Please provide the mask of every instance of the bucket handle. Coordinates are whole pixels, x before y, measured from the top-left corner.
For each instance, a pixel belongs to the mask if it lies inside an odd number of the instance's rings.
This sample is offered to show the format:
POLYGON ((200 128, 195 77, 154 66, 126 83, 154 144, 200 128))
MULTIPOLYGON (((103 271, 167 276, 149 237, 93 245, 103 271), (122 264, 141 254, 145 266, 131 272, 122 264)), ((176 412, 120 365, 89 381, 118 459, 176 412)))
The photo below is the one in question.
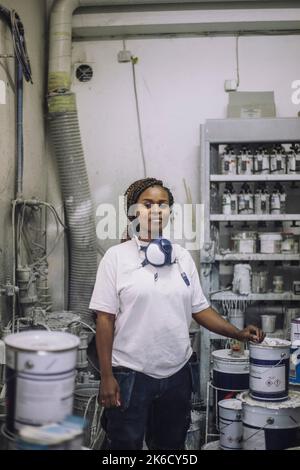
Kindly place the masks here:
POLYGON ((268 418, 266 424, 260 428, 251 435, 246 439, 244 440, 243 438, 243 442, 246 442, 253 437, 259 432, 263 430, 269 425, 274 423, 274 419, 272 418, 268 418))
MULTIPOLYGON (((257 371, 256 373, 260 375, 262 375, 268 371, 278 366, 284 359, 287 356, 286 353, 282 353, 281 355, 281 359, 274 365, 268 368, 261 372, 257 371)), ((249 374, 253 377, 256 377, 251 374, 249 374)))

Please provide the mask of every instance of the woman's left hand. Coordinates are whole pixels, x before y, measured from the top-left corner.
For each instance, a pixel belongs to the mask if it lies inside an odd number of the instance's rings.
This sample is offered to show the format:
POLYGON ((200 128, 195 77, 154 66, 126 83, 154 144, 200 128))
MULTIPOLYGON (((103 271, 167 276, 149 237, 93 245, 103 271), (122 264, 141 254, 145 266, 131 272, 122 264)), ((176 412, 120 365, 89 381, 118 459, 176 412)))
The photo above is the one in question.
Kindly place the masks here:
POLYGON ((263 341, 266 335, 261 329, 253 325, 248 325, 247 327, 240 331, 239 336, 237 339, 240 341, 245 341, 243 342, 250 341, 260 343, 263 341))

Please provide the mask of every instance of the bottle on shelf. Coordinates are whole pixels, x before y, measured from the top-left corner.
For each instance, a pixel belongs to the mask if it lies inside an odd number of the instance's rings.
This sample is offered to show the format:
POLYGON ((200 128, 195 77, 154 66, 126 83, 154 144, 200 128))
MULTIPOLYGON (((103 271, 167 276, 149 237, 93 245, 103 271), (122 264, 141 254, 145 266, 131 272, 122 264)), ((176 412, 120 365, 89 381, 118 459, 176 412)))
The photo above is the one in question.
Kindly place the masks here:
POLYGON ((289 151, 287 154, 286 166, 286 170, 287 174, 295 174, 296 172, 296 158, 298 151, 298 146, 294 144, 293 143, 290 147, 289 151))
POLYGON ((254 203, 255 213, 261 215, 270 213, 270 196, 265 184, 259 184, 254 195, 254 203))
POLYGON ((280 195, 280 212, 281 214, 285 214, 286 212, 286 193, 282 185, 280 184, 278 184, 279 191, 280 195))
POLYGON ((286 153, 284 148, 282 145, 278 145, 273 148, 273 149, 270 154, 270 173, 273 174, 281 174, 285 173, 286 163, 286 153))
POLYGON ((252 174, 253 172, 253 156, 250 149, 244 146, 241 150, 237 156, 237 173, 240 174, 252 174))
POLYGON ((230 215, 237 214, 237 195, 233 187, 232 183, 226 183, 224 192, 222 196, 222 213, 225 215, 230 215))
POLYGON ((290 150, 288 154, 287 165, 287 173, 300 173, 300 146, 296 144, 292 143, 290 147, 290 150))
POLYGON ((285 214, 286 212, 286 193, 283 187, 280 183, 276 183, 273 191, 271 197, 270 210, 271 214, 285 214))
POLYGON ((238 210, 239 214, 253 214, 254 212, 254 198, 250 188, 248 184, 244 183, 241 187, 240 194, 239 192, 238 199, 238 210))
POLYGON ((266 174, 270 173, 270 170, 269 155, 267 151, 264 147, 259 147, 257 151, 255 153, 253 157, 253 173, 256 174, 266 174))
POLYGON ((234 150, 231 146, 227 145, 221 155, 220 154, 221 170, 221 174, 235 175, 237 173, 236 166, 236 156, 234 150))

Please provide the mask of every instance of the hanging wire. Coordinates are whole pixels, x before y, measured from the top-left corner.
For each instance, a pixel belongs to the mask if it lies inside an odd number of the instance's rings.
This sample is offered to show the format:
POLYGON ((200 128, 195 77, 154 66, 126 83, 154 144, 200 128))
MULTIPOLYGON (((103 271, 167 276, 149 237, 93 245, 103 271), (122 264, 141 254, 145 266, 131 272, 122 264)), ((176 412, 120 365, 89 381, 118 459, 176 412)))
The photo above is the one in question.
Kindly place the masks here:
POLYGON ((136 107, 138 125, 139 137, 140 146, 142 159, 143 163, 143 167, 144 177, 148 176, 147 175, 146 170, 146 164, 144 150, 143 138, 142 134, 141 123, 139 106, 138 93, 137 94, 136 78, 135 67, 137 60, 136 56, 131 58, 133 77, 134 91, 136 107))
POLYGON ((237 83, 237 88, 239 87, 240 81, 239 64, 239 35, 237 35, 236 38, 236 61, 237 83))

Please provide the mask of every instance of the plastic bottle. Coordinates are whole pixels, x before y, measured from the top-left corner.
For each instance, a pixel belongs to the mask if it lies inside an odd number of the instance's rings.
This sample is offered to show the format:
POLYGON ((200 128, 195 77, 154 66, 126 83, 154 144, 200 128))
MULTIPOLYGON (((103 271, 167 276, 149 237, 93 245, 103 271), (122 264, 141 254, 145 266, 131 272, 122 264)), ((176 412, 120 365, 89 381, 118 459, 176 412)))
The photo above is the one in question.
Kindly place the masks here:
POLYGON ((249 186, 247 183, 244 183, 241 188, 240 192, 238 196, 238 212, 241 214, 253 214, 254 212, 254 198, 249 186))

